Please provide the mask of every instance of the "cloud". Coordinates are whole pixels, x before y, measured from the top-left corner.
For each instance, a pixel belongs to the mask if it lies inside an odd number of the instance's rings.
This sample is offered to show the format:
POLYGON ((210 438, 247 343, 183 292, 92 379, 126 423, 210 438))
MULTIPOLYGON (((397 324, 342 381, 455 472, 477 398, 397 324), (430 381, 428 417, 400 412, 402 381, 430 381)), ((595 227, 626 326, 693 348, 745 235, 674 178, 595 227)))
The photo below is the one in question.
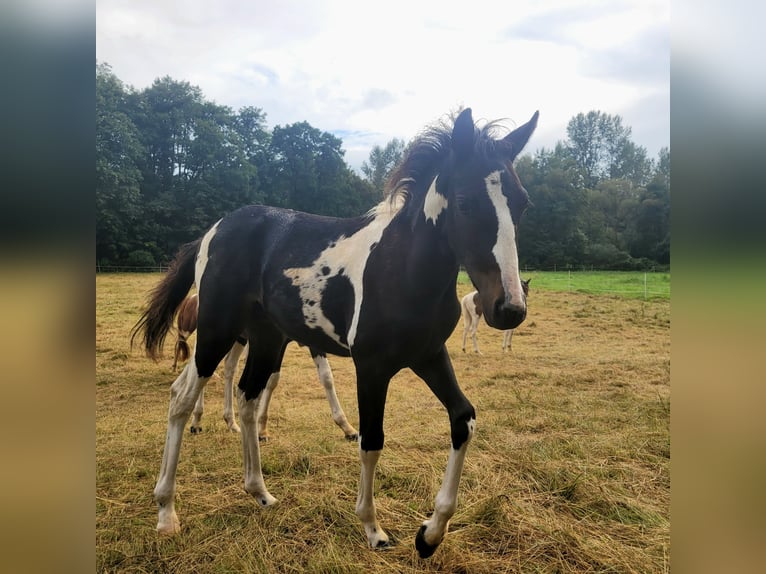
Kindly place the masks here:
POLYGON ((624 121, 624 125, 630 126, 632 130, 632 140, 647 149, 649 157, 656 158, 660 148, 669 146, 670 112, 670 103, 666 92, 658 91, 639 100, 631 106, 625 109, 621 115, 624 121))
POLYGON ((350 165, 358 169, 373 145, 384 145, 394 137, 408 141, 424 127, 462 106, 472 106, 476 119, 510 118, 509 126, 522 123, 538 108, 541 112, 540 126, 529 147, 551 146, 564 137, 566 124, 575 114, 596 109, 621 116, 628 109, 641 110, 640 101, 653 97, 669 99, 668 0, 567 0, 544 0, 536 4, 509 5, 507 1, 480 0, 468 10, 452 10, 448 2, 395 0, 374 10, 363 3, 334 0, 312 3, 290 0, 277 3, 221 1, 214 6, 201 0, 188 0, 179 11, 175 4, 145 0, 99 0, 97 15, 97 59, 110 63, 117 77, 140 90, 165 74, 200 87, 206 98, 236 109, 249 105, 263 109, 270 127, 302 121, 342 137, 350 165))
POLYGON ((363 97, 360 107, 362 109, 380 110, 397 101, 397 99, 390 91, 378 88, 374 88, 367 90, 363 97))
POLYGON ((670 68, 670 41, 669 26, 659 26, 644 31, 638 36, 627 42, 612 49, 595 51, 581 61, 581 70, 586 75, 636 85, 648 84, 653 85, 667 84, 669 80, 670 68))

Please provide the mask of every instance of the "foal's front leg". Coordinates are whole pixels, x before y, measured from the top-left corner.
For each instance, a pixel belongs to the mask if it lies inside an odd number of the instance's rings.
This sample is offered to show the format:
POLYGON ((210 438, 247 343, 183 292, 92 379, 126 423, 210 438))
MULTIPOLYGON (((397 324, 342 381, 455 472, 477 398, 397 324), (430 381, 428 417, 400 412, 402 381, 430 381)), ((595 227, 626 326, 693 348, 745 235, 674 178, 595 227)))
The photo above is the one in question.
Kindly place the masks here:
POLYGON ((475 410, 458 386, 446 348, 442 347, 441 351, 431 359, 413 367, 413 371, 424 380, 437 397, 447 409, 450 421, 451 437, 452 444, 442 484, 435 500, 434 511, 431 517, 423 523, 417 534, 415 544, 421 558, 426 558, 432 555, 447 533, 449 522, 456 509, 458 489, 468 445, 472 438, 475 427, 475 410))
POLYGON ((361 466, 360 482, 356 506, 356 513, 363 525, 369 546, 374 549, 389 546, 389 537, 377 521, 374 499, 374 479, 376 466, 382 450, 384 441, 383 420, 387 390, 390 377, 381 377, 375 368, 366 373, 357 365, 357 392, 359 411, 360 432, 358 441, 361 466))

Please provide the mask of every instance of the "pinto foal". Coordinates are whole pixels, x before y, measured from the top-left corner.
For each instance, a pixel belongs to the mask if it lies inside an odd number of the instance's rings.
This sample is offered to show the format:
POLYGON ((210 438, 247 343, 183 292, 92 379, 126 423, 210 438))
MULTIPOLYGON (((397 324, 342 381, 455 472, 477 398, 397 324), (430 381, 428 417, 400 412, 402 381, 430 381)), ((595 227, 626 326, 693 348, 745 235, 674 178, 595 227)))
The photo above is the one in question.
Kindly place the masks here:
MULTIPOLYGON (((461 305, 464 322, 464 329, 462 343, 462 351, 466 352, 466 337, 470 333, 475 353, 481 354, 478 347, 476 334, 479 322, 483 314, 482 304, 477 291, 472 291, 463 297, 461 301, 461 305)), ((513 333, 513 329, 504 330, 502 346, 503 352, 511 349, 511 341, 513 333)), ((528 294, 528 287, 531 279, 526 280, 521 280, 522 287, 525 298, 528 294)))
MULTIPOLYGON (((468 447, 475 433, 476 411, 458 384, 446 345, 460 318, 460 302, 454 294, 458 273, 462 265, 480 294, 486 324, 498 330, 516 329, 526 318, 527 310, 519 275, 516 229, 530 200, 512 164, 536 129, 538 112, 527 123, 498 138, 497 124, 475 125, 470 108, 463 109, 452 122, 430 126, 410 143, 406 154, 388 181, 389 196, 366 214, 345 220, 262 205, 243 207, 218 220, 201 238, 182 246, 166 275, 150 293, 147 307, 131 333, 131 342, 138 336, 149 358, 157 358, 180 304, 194 284, 199 294, 197 340, 193 357, 172 385, 165 445, 154 495, 158 511, 157 532, 176 535, 182 526, 175 508, 176 478, 184 428, 198 396, 238 337, 245 331, 249 342, 247 361, 238 385, 245 489, 264 508, 277 503, 264 481, 256 417, 270 381, 279 374, 286 346, 291 340, 323 352, 351 358, 355 366, 359 427, 360 480, 355 510, 370 548, 390 546, 389 536, 378 521, 374 497, 376 468, 386 440, 383 425, 389 383, 400 370, 411 369, 434 394, 448 415, 450 444, 444 474, 429 517, 420 524, 414 542, 420 558, 430 557, 442 542, 457 507, 459 485, 468 447)), ((278 532, 263 543, 274 545, 278 532)))
MULTIPOLYGON (((334 422, 343 430, 346 440, 357 440, 358 434, 356 430, 348 421, 336 395, 333 374, 325 355, 310 348, 311 354, 317 369, 320 382, 325 390, 334 422)), ((185 361, 191 356, 187 339, 197 329, 198 309, 198 297, 194 293, 187 296, 180 305, 177 317, 178 336, 175 346, 173 370, 176 371, 178 361, 185 361)), ((234 419, 233 402, 234 375, 241 355, 248 343, 244 336, 239 336, 224 360, 224 412, 223 417, 230 431, 240 433, 240 428, 234 419)), ((271 397, 280 377, 271 377, 266 387, 257 414, 257 421, 260 441, 268 440, 266 429, 268 418, 268 409, 271 397)), ((190 431, 193 435, 202 432, 201 420, 204 410, 204 389, 201 390, 193 410, 190 431)))

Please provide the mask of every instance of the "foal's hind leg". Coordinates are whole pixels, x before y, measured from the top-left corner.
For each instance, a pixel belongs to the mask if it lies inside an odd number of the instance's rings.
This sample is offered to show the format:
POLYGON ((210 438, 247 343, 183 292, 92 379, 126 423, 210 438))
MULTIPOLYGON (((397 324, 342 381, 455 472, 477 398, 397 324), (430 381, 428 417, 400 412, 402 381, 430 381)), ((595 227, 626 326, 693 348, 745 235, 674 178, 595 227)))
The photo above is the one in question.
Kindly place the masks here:
POLYGON ((154 497, 159 507, 157 530, 163 534, 174 534, 180 530, 180 524, 174 508, 175 478, 184 428, 197 398, 209 378, 199 376, 195 362, 193 359, 186 366, 171 387, 171 397, 168 416, 168 426, 162 462, 159 477, 154 490, 154 497))
POLYGON ((421 558, 425 558, 431 556, 447 532, 450 519, 456 510, 458 488, 468 444, 473 436, 475 425, 475 411, 458 386, 446 348, 442 347, 441 351, 431 359, 413 367, 413 371, 424 380, 437 397, 447 409, 449 415, 452 445, 443 481, 435 500, 434 512, 430 518, 423 523, 417 534, 415 544, 421 558))
POLYGON ((312 350, 311 353, 317 368, 319 379, 325 391, 331 410, 332 417, 335 423, 342 429, 347 440, 358 440, 358 434, 356 430, 350 425, 338 399, 335 389, 333 373, 325 355, 316 353, 312 350))

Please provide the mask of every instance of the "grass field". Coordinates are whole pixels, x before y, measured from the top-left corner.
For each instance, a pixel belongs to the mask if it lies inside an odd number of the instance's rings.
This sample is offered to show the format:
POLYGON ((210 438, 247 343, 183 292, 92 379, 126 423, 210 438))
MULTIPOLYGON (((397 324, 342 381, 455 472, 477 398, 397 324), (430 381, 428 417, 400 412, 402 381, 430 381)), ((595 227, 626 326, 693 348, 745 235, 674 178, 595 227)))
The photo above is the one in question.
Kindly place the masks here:
MULTIPOLYGON (((290 344, 270 413, 270 441, 262 447, 265 480, 279 503, 265 511, 242 490, 242 455, 239 436, 228 432, 223 421, 221 378, 214 378, 208 386, 202 435, 186 434, 181 453, 176 501, 183 532, 176 538, 160 538, 155 534, 156 509, 151 495, 162 458, 171 373, 171 344, 159 365, 129 350, 128 333, 140 313, 146 291, 158 281, 160 275, 96 275, 96 551, 98 572, 643 572, 668 572, 670 548, 670 301, 666 298, 641 299, 547 290, 542 274, 532 273, 528 320, 514 334, 512 353, 501 353, 502 333, 481 324, 478 335, 483 356, 461 353, 462 324, 447 342, 459 382, 477 410, 477 430, 466 459, 457 508, 446 539, 430 560, 419 560, 413 541, 420 523, 430 515, 446 464, 449 446, 449 426, 445 409, 409 370, 396 375, 389 390, 385 424, 386 442, 375 479, 378 517, 396 544, 386 551, 370 551, 354 510, 359 472, 358 451, 334 424, 307 350, 290 344)), ((340 400, 352 424, 358 425, 352 361, 331 357, 340 400)), ((462 296, 471 286, 460 282, 457 293, 462 296)))
MULTIPOLYGON (((548 291, 584 293, 598 295, 608 295, 633 298, 652 299, 670 299, 671 286, 670 281, 670 273, 656 272, 645 273, 641 272, 578 271, 577 271, 526 271, 521 273, 524 279, 532 279, 531 288, 548 291)), ((470 281, 465 273, 461 273, 459 282, 467 285, 470 281)))

